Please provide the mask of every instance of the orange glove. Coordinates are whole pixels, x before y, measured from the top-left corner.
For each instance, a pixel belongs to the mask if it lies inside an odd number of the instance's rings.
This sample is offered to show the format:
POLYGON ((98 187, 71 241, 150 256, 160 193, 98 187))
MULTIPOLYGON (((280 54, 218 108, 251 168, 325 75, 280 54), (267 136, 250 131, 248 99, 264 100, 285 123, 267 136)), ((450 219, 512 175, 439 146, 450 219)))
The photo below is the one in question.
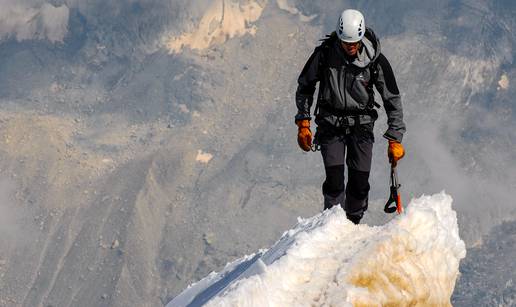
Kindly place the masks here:
POLYGON ((305 151, 309 151, 311 150, 312 140, 312 134, 310 130, 310 122, 308 119, 306 119, 295 121, 299 129, 298 130, 298 143, 301 149, 305 151))
POLYGON ((389 141, 388 152, 389 162, 395 166, 397 165, 398 160, 399 160, 404 157, 405 154, 404 149, 401 143, 396 141, 390 140, 389 141))

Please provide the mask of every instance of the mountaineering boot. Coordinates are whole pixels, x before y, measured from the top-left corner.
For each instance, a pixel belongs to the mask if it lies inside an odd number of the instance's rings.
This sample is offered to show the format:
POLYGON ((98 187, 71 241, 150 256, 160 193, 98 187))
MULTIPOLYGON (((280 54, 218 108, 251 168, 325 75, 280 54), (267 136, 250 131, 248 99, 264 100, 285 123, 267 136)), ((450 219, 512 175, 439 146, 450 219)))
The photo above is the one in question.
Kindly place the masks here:
POLYGON ((346 196, 344 210, 345 208, 347 218, 355 224, 359 224, 360 221, 368 207, 368 197, 362 200, 357 199, 348 193, 346 193, 347 195, 346 196))
POLYGON ((359 224, 360 221, 363 215, 364 214, 356 215, 350 214, 346 214, 347 219, 354 223, 355 224, 359 224))

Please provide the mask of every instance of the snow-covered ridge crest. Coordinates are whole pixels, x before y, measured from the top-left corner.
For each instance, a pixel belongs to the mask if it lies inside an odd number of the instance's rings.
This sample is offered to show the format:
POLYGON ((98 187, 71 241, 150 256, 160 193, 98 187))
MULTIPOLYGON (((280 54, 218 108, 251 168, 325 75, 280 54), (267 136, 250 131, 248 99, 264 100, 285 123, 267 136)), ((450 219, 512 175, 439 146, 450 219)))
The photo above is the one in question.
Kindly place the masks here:
POLYGON ((248 34, 254 35, 256 32, 256 27, 251 24, 259 19, 267 1, 255 1, 251 0, 241 1, 215 0, 203 16, 196 30, 167 40, 166 47, 170 53, 180 53, 184 47, 201 50, 216 44, 224 43, 227 39, 248 34))
POLYGON ((300 220, 296 227, 284 233, 281 239, 267 251, 261 251, 228 264, 222 272, 212 274, 187 289, 166 306, 371 306, 432 306, 451 306, 450 299, 459 271, 459 261, 466 256, 465 243, 459 238, 456 214, 451 208, 452 198, 443 192, 432 196, 422 196, 409 204, 405 214, 380 227, 370 227, 366 225, 354 225, 346 219, 345 213, 339 207, 328 210, 309 219, 300 220))
POLYGON ((452 198, 444 193, 431 196, 423 196, 412 201, 408 208, 406 215, 381 228, 379 236, 371 240, 366 248, 359 253, 352 261, 352 269, 344 274, 343 280, 352 286, 347 292, 347 300, 355 306, 377 306, 382 305, 405 306, 451 306, 450 300, 459 272, 459 261, 466 256, 465 243, 459 238, 456 214, 451 208, 452 198))

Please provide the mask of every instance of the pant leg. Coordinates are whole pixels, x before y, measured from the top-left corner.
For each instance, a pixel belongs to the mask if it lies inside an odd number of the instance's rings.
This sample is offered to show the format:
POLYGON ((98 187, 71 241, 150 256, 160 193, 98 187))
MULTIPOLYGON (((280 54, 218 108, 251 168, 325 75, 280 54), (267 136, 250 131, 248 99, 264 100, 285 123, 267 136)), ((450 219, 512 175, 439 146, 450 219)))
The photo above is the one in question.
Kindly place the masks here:
POLYGON ((330 208, 336 205, 344 206, 345 190, 344 179, 345 149, 345 139, 342 137, 338 137, 334 136, 320 141, 321 151, 322 156, 325 168, 326 178, 322 186, 322 190, 324 198, 324 209, 330 208))
POLYGON ((348 182, 346 186, 345 206, 345 210, 348 215, 356 216, 361 218, 368 207, 368 193, 370 189, 370 186, 368 181, 370 172, 356 171, 358 170, 348 169, 348 182))
POLYGON ((368 205, 368 194, 370 189, 369 178, 372 160, 372 150, 374 141, 373 128, 373 124, 368 124, 355 127, 350 135, 346 138, 347 154, 346 163, 348 167, 348 181, 346 187, 346 197, 344 209, 351 220, 357 223, 367 209, 368 205))
POLYGON ((324 210, 328 209, 336 205, 344 205, 344 194, 345 187, 344 182, 345 178, 344 173, 344 165, 337 165, 335 166, 330 166, 325 168, 326 178, 322 186, 322 188, 324 199, 324 210))

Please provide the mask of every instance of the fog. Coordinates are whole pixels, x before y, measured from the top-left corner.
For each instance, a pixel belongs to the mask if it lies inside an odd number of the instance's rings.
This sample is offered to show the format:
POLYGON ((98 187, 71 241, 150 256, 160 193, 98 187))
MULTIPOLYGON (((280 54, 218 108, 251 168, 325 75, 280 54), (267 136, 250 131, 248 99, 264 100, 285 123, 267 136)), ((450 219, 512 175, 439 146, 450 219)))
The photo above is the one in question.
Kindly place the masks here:
MULTIPOLYGON (((515 221, 516 164, 515 77, 514 55, 516 4, 512 1, 435 1, 431 3, 359 1, 181 1, 148 0, 100 1, 3 1, 0 19, 0 165, 4 199, 1 208, 2 233, 8 234, 1 240, 2 271, 0 305, 123 305, 129 301, 144 306, 165 303, 188 285, 235 258, 269 245, 300 216, 310 217, 322 210, 323 165, 319 153, 304 153, 297 149, 294 96, 298 74, 319 40, 334 29, 339 11, 352 7, 363 11, 367 23, 380 38, 383 52, 391 62, 402 96, 407 131, 403 143, 407 152, 398 169, 404 200, 444 190, 453 197, 461 235, 468 247, 483 245, 482 236, 504 221, 515 221), (29 243, 23 246, 9 242, 8 236, 29 243), (15 236, 26 228, 29 236, 15 236)), ((381 135, 387 127, 383 109, 374 129, 376 138, 371 177, 371 210, 364 220, 368 224, 382 224, 389 218, 378 212, 388 196, 387 144, 381 135)))

